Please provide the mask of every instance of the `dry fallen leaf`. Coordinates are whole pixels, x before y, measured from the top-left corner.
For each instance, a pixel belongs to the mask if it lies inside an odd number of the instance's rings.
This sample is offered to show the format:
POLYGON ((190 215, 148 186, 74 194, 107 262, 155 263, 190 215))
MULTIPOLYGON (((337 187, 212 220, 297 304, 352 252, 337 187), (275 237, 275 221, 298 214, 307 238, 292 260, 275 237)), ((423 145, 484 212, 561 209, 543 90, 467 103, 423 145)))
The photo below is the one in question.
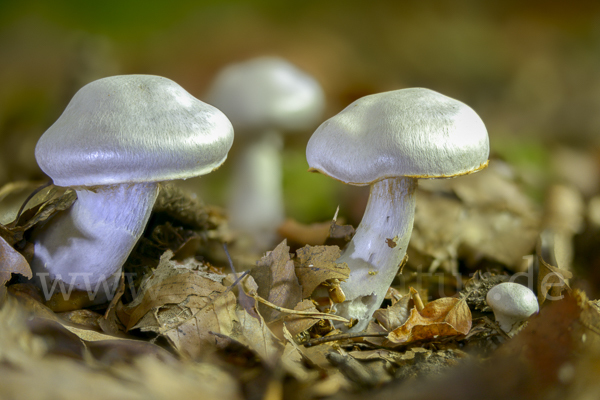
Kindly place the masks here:
POLYGON ((556 267, 545 261, 541 254, 538 254, 539 270, 537 284, 537 297, 540 305, 544 303, 547 299, 553 300, 562 299, 562 292, 570 290, 568 280, 572 278, 573 275, 570 271, 556 267))
POLYGON ((1 305, 6 294, 6 289, 5 284, 10 280, 13 273, 22 275, 28 278, 32 278, 32 272, 30 266, 22 255, 15 250, 12 246, 8 244, 4 238, 0 236, 0 305, 1 305))
POLYGON ((523 256, 530 255, 535 246, 541 219, 541 212, 538 206, 524 194, 522 189, 512 180, 506 177, 499 162, 495 161, 487 168, 479 173, 449 180, 422 181, 418 193, 413 232, 409 246, 410 265, 414 267, 420 264, 429 265, 430 273, 440 268, 447 272, 456 273, 458 266, 458 257, 472 266, 483 258, 501 263, 516 272, 520 272, 523 265, 523 256), (453 192, 455 197, 447 195, 453 192))
POLYGON ((31 228, 35 225, 46 220, 58 212, 68 209, 76 199, 76 194, 74 190, 57 187, 52 185, 48 192, 44 192, 44 196, 40 199, 38 204, 29 208, 25 208, 19 218, 8 226, 0 225, 0 236, 4 237, 8 243, 12 245, 23 239, 24 232, 31 228))
MULTIPOLYGON (((309 329, 316 324, 320 320, 313 318, 308 318, 304 316, 291 314, 285 318, 285 326, 292 336, 295 337, 299 334, 309 329)), ((319 312, 316 307, 314 303, 309 299, 305 299, 294 307, 294 311, 308 311, 317 313, 319 312)))
MULTIPOLYGON (((284 350, 284 346, 269 329, 265 321, 261 318, 257 319, 249 314, 242 308, 238 306, 236 313, 237 319, 234 326, 229 333, 222 334, 240 343, 254 351, 265 363, 271 367, 275 367, 278 363, 284 350)), ((222 326, 220 330, 224 331, 222 326)))
MULTIPOLYGON (((14 299, 10 298, 0 309, 0 385, 2 398, 19 399, 80 399, 83 395, 87 400, 113 399, 197 399, 199 392, 206 400, 239 400, 241 397, 237 381, 214 365, 197 363, 191 364, 180 362, 158 346, 143 342, 104 340, 88 343, 86 347, 72 346, 81 340, 67 331, 57 336, 47 329, 46 320, 38 319, 42 324, 34 327, 44 335, 33 334, 27 324, 27 313, 14 299), (86 348, 91 348, 90 352, 95 357, 102 357, 102 363, 94 361, 88 356, 82 357, 77 352, 87 352, 86 348), (75 359, 61 355, 61 353, 80 357, 75 359), (127 349, 119 343, 128 343, 127 349), (66 347, 55 348, 60 343, 66 347), (118 348, 117 355, 111 352, 118 348)), ((59 330, 63 329, 58 325, 54 325, 59 330)))
POLYGON ((283 326, 283 333, 284 337, 287 342, 281 358, 281 364, 286 371, 293 376, 300 382, 307 382, 311 380, 316 380, 319 374, 317 371, 309 369, 303 361, 302 351, 300 347, 296 342, 293 335, 283 326))
POLYGON ((396 303, 384 309, 380 308, 374 312, 373 316, 386 331, 392 331, 404 324, 408 320, 412 303, 410 302, 411 298, 411 294, 405 294, 396 303))
POLYGON ((159 265, 152 275, 145 280, 138 296, 125 310, 129 317, 128 328, 155 332, 166 337, 179 353, 195 360, 216 348, 224 348, 233 340, 251 349, 268 365, 274 366, 284 348, 268 328, 262 318, 251 315, 239 305, 233 292, 224 285, 228 276, 207 272, 208 267, 192 259, 179 263, 171 260, 172 252, 168 251, 161 258, 159 265))
POLYGON ((143 331, 152 331, 163 335, 168 338, 176 349, 190 357, 195 358, 203 354, 207 347, 214 343, 215 339, 211 332, 220 333, 224 327, 233 326, 237 301, 234 295, 222 283, 226 276, 208 272, 208 268, 192 259, 187 260, 186 263, 179 263, 171 260, 173 253, 168 250, 161 258, 159 265, 153 273, 143 283, 136 298, 119 313, 119 317, 126 325, 128 330, 137 328, 143 331))
POLYGON ((351 272, 346 263, 339 264, 335 261, 339 258, 341 251, 338 246, 306 246, 296 251, 296 274, 302 288, 302 298, 308 298, 318 286, 328 280, 333 279, 346 280, 351 272))
POLYGON ((466 335, 470 330, 472 323, 472 317, 469 308, 464 300, 446 297, 438 299, 426 304, 420 312, 413 308, 407 321, 388 335, 388 340, 393 343, 404 344, 421 340, 430 340, 448 336, 466 335))
MULTIPOLYGON (((295 274, 294 263, 290 258, 289 249, 285 239, 272 251, 267 253, 261 260, 257 261, 257 266, 251 270, 251 274, 258 286, 257 292, 259 296, 278 306, 290 309, 296 306, 302 299, 302 291, 295 274)), ((258 307, 260 313, 268 324, 269 323, 279 317, 281 313, 260 303, 258 307)))

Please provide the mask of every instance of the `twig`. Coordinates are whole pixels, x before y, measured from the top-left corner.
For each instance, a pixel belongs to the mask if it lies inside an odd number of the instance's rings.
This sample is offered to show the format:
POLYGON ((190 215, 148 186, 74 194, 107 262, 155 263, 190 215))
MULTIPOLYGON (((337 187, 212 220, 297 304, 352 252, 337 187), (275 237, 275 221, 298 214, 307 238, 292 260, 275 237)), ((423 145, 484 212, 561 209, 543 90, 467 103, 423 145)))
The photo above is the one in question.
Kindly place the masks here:
POLYGON ((356 333, 347 333, 336 335, 327 336, 310 340, 303 344, 306 347, 312 347, 312 346, 332 341, 336 341, 340 340, 357 338, 364 337, 383 337, 387 336, 390 332, 384 332, 370 333, 358 332, 356 333))
POLYGON ((346 323, 350 323, 349 320, 340 316, 331 314, 317 312, 305 311, 301 311, 284 308, 276 305, 264 299, 257 294, 253 292, 253 293, 248 294, 260 302, 271 308, 275 309, 277 311, 285 313, 298 315, 302 315, 308 318, 321 319, 326 319, 338 321, 346 323))

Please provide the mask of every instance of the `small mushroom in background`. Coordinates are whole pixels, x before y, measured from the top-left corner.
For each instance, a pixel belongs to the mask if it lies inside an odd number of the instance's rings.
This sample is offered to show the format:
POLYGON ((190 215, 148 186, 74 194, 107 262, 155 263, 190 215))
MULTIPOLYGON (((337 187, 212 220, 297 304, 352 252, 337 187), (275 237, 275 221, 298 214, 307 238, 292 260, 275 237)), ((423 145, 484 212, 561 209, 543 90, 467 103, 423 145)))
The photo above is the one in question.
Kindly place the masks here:
POLYGON ((196 99, 176 83, 166 78, 148 75, 125 75, 105 78, 88 84, 76 93, 61 116, 40 138, 36 147, 35 155, 40 168, 59 186, 71 187, 76 190, 77 199, 71 208, 55 216, 33 232, 34 256, 31 264, 35 282, 43 288, 46 298, 52 295, 51 291, 70 285, 66 289, 68 294, 72 288, 96 292, 96 303, 106 300, 117 281, 120 269, 144 230, 159 190, 159 182, 177 179, 185 179, 210 173, 224 162, 233 141, 233 127, 225 115, 215 108, 196 99))
POLYGON ((351 330, 359 331, 365 328, 373 313, 381 304, 405 256, 413 225, 415 205, 415 195, 418 179, 429 178, 449 178, 475 172, 488 166, 489 141, 485 125, 476 113, 467 105, 428 89, 412 88, 371 95, 361 98, 321 125, 308 142, 306 154, 310 170, 320 172, 348 184, 371 186, 369 200, 362 220, 352 240, 344 250, 337 263, 346 263, 351 271, 349 278, 340 285, 346 296, 346 301, 337 305, 337 314, 359 321, 351 330))
POLYGON ((324 110, 325 100, 322 88, 315 79, 285 60, 277 57, 260 57, 226 67, 219 73, 208 92, 207 101, 224 112, 231 121, 240 141, 240 151, 234 163, 234 171, 231 179, 228 209, 231 226, 250 235, 253 242, 250 247, 258 251, 270 249, 276 238, 276 230, 285 218, 282 184, 282 133, 307 130, 316 125, 324 110))
POLYGON ((488 292, 486 297, 486 301, 488 305, 493 311, 496 320, 503 331, 509 333, 522 322, 527 320, 532 315, 539 311, 539 307, 537 299, 532 290, 525 286, 514 282, 503 282, 491 288, 488 292))

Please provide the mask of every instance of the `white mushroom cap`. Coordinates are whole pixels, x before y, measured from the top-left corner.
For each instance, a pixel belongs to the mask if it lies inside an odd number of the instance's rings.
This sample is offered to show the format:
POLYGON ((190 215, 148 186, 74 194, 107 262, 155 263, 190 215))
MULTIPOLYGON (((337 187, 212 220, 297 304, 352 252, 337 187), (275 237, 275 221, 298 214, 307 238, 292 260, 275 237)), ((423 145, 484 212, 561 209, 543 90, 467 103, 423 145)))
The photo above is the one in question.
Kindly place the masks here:
POLYGON ((237 130, 259 132, 270 129, 289 131, 307 129, 317 122, 323 112, 325 101, 323 90, 315 79, 284 59, 276 57, 261 57, 231 65, 223 69, 215 79, 207 95, 207 101, 224 112, 231 121, 237 130))
POLYGON ((417 178, 442 178, 472 173, 487 166, 489 151, 489 140, 485 125, 475 111, 465 104, 431 90, 422 88, 410 88, 371 95, 358 99, 338 114, 323 123, 310 138, 307 147, 307 161, 311 168, 346 183, 364 185, 383 179, 402 176, 417 178))
POLYGON ((539 307, 537 299, 534 293, 530 289, 523 285, 512 282, 503 282, 491 288, 488 292, 486 299, 487 304, 492 308, 496 319, 503 331, 508 332, 512 330, 516 323, 523 321, 539 311, 539 307))
POLYGON ((224 114, 217 109, 196 99, 175 82, 163 77, 147 75, 125 75, 110 77, 91 82, 76 93, 59 119, 46 131, 37 144, 35 154, 39 166, 58 186, 89 186, 141 182, 152 182, 176 179, 184 179, 209 173, 224 162, 233 141, 233 128, 224 114))

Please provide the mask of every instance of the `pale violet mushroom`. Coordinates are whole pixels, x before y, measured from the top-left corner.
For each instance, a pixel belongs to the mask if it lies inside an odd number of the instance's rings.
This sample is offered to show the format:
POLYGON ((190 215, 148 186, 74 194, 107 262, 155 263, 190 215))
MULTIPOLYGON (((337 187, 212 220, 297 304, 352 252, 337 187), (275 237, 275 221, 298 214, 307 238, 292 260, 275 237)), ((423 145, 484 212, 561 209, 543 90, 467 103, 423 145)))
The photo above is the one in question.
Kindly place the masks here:
POLYGON ((337 305, 337 314, 359 321, 351 330, 358 331, 365 328, 373 313, 380 305, 405 256, 413 225, 415 204, 415 195, 418 179, 429 178, 449 178, 475 172, 487 167, 489 152, 489 139, 484 123, 472 109, 463 103, 428 89, 411 88, 370 95, 355 101, 338 114, 325 122, 314 132, 307 145, 306 156, 311 171, 318 171, 344 183, 356 185, 370 185, 370 197, 362 220, 352 240, 344 250, 337 263, 347 263, 351 271, 350 276, 341 286, 347 300, 337 305))
POLYGON ((53 181, 55 185, 75 188, 78 198, 70 209, 53 217, 33 234, 35 255, 31 264, 35 279, 48 297, 61 287, 92 291, 107 297, 123 264, 146 226, 159 189, 158 182, 193 177, 209 173, 221 165, 225 160, 233 141, 233 127, 222 112, 192 96, 176 83, 166 78, 148 75, 125 75, 105 78, 89 83, 76 93, 61 116, 42 136, 36 146, 35 155, 39 166, 53 181))
POLYGON ((230 185, 228 208, 231 226, 249 234, 253 237, 255 249, 261 251, 271 247, 276 236, 276 228, 283 222, 284 216, 281 151, 282 147, 282 133, 311 129, 317 124, 323 112, 325 103, 323 90, 316 80, 284 59, 276 57, 260 57, 225 67, 216 77, 207 94, 207 101, 224 112, 231 121, 236 131, 238 152, 230 185))
POLYGON ((539 311, 539 307, 537 299, 532 290, 525 286, 514 282, 503 282, 491 288, 488 292, 486 298, 486 302, 493 312, 496 320, 503 331, 509 333, 522 322, 527 320, 531 316, 539 311))

